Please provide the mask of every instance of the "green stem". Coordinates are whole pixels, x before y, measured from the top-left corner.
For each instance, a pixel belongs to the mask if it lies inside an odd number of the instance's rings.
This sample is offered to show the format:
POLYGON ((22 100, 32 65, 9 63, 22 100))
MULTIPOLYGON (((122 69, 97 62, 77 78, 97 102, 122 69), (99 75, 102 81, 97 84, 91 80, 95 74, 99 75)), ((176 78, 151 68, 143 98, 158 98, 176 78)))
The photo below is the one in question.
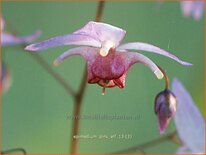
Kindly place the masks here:
POLYGON ((31 55, 41 66, 43 68, 53 77, 58 81, 56 82, 60 82, 59 83, 68 93, 69 94, 74 98, 75 98, 76 94, 75 92, 67 82, 56 72, 51 68, 53 67, 49 67, 51 66, 37 53, 30 53, 31 55))
POLYGON ((0 154, 8 154, 16 152, 22 152, 23 154, 27 154, 25 149, 21 148, 13 148, 15 149, 11 149, 4 151, 3 150, 0 154))
POLYGON ((72 154, 76 154, 77 150, 77 145, 78 139, 74 138, 75 135, 78 135, 79 129, 79 117, 77 116, 80 116, 82 101, 86 87, 87 71, 86 67, 84 70, 84 73, 81 83, 79 90, 76 96, 73 110, 73 120, 71 140, 70 153, 72 154))
POLYGON ((116 154, 121 154, 133 152, 137 152, 138 151, 145 154, 145 149, 149 148, 162 143, 166 141, 171 140, 172 142, 174 135, 175 137, 177 133, 176 132, 172 132, 174 133, 171 133, 167 135, 161 137, 150 141, 139 145, 137 146, 136 146, 126 149, 113 153, 116 154))

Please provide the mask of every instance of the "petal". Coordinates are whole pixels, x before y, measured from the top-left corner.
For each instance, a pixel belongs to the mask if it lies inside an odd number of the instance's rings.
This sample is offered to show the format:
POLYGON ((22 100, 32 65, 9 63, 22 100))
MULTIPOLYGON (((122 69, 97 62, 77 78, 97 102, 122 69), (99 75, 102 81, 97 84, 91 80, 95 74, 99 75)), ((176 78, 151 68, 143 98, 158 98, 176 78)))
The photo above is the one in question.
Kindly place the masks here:
POLYGON ((204 9, 204 1, 196 1, 198 2, 194 2, 193 7, 192 14, 195 20, 200 20, 203 15, 204 9))
POLYGON ((114 47, 117 47, 120 43, 124 37, 126 33, 126 31, 120 28, 107 24, 99 22, 89 21, 84 27, 80 29, 73 33, 76 34, 86 35, 90 36, 95 39, 100 41, 103 45, 106 42, 112 42, 114 45, 114 47))
POLYGON ((185 62, 181 60, 175 56, 164 50, 160 48, 150 44, 139 42, 135 42, 133 43, 129 43, 121 45, 116 49, 119 50, 141 50, 143 51, 156 53, 170 58, 178 62, 183 65, 189 66, 193 65, 187 62, 185 62))
POLYGON ((183 15, 187 17, 191 15, 190 14, 192 13, 193 6, 193 2, 191 1, 181 1, 180 4, 183 15))
POLYGON ((204 140, 205 134, 205 122, 198 109, 192 99, 190 95, 181 83, 181 82, 176 79, 174 79, 172 83, 172 90, 175 95, 176 95, 178 104, 177 105, 177 111, 175 116, 174 117, 177 130, 178 134, 184 145, 185 145, 189 148, 194 152, 204 152, 204 148, 205 144, 204 140))
POLYGON ((59 64, 67 58, 69 58, 71 56, 76 55, 80 55, 84 57, 86 61, 92 62, 96 59, 95 58, 98 54, 99 50, 98 48, 88 47, 76 47, 78 48, 73 48, 66 51, 58 57, 55 59, 54 64, 54 65, 58 65, 59 64))
POLYGON ((177 154, 193 154, 193 153, 190 149, 185 146, 181 146, 180 149, 179 147, 176 153, 177 154))
POLYGON ((120 88, 124 88, 125 87, 125 83, 127 75, 127 72, 123 74, 120 78, 113 80, 116 85, 120 88))
POLYGON ((84 57, 84 58, 87 62, 87 71, 88 75, 87 79, 89 83, 95 83, 100 80, 95 77, 94 76, 91 70, 92 69, 92 65, 94 62, 96 58, 99 54, 99 50, 98 48, 88 47, 76 47, 78 48, 73 48, 65 52, 55 59, 57 60, 54 61, 54 65, 58 65, 59 64, 64 60, 69 57, 75 55, 79 55, 83 57, 84 57))
POLYGON ((101 43, 97 40, 91 37, 86 35, 72 34, 68 34, 66 35, 58 36, 35 44, 32 44, 26 47, 25 50, 32 51, 36 51, 45 50, 49 48, 52 48, 57 46, 70 45, 83 45, 97 47, 101 47, 101 43))
POLYGON ((168 126, 171 119, 172 118, 168 118, 163 115, 159 114, 157 116, 157 120, 160 134, 164 134, 167 127, 168 126))
POLYGON ((163 74, 155 63, 145 56, 139 53, 129 52, 121 52, 125 54, 125 63, 129 66, 133 65, 135 63, 142 63, 151 69, 153 73, 157 76, 158 79, 162 79, 164 76, 163 74))
POLYGON ((99 77, 100 79, 107 80, 111 80, 120 78, 124 73, 127 69, 127 65, 126 67, 124 63, 124 59, 125 57, 120 52, 116 52, 114 49, 110 49, 110 51, 106 57, 103 57, 99 54, 95 59, 94 64, 93 62, 91 70, 95 77, 99 77))
POLYGON ((2 33, 1 36, 1 42, 2 46, 7 46, 21 44, 27 44, 32 42, 37 39, 40 35, 41 34, 40 31, 36 31, 38 32, 34 32, 33 34, 23 37, 16 36, 11 34, 6 33, 2 33))

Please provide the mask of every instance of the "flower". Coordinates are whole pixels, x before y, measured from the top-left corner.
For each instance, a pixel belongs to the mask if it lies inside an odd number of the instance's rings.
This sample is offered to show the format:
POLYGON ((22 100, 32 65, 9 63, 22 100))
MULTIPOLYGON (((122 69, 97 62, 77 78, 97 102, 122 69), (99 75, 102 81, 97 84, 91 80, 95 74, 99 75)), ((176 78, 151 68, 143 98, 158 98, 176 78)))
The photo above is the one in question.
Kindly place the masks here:
POLYGON ((35 32, 30 35, 22 37, 20 37, 10 33, 4 32, 4 28, 5 26, 4 21, 5 20, 1 19, 1 45, 4 46, 8 46, 20 44, 28 44, 32 42, 37 39, 40 35, 40 32, 38 31, 35 32))
POLYGON ((88 83, 96 83, 104 88, 108 88, 117 86, 120 88, 124 88, 125 84, 125 80, 127 75, 128 70, 130 66, 136 63, 142 63, 150 68, 154 73, 158 79, 162 79, 163 75, 161 71, 154 62, 145 56, 139 53, 131 52, 126 51, 129 50, 142 50, 155 53, 166 56, 178 62, 183 65, 188 66, 192 64, 182 61, 175 56, 169 53, 162 49, 150 44, 140 42, 136 42, 120 45, 126 33, 126 31, 122 29, 105 23, 97 22, 90 21, 82 28, 70 34, 59 36, 34 44, 27 46, 25 49, 29 51, 39 51, 44 50, 58 46, 65 45, 81 45, 81 47, 73 48, 65 52, 57 58, 54 62, 56 65, 60 63, 65 59, 73 55, 78 55, 83 56, 87 63, 88 78, 88 83))
POLYGON ((161 92, 156 96, 155 101, 155 112, 157 115, 158 123, 160 134, 163 134, 169 123, 171 119, 174 115, 176 111, 176 98, 172 91, 168 90, 170 89, 165 89, 165 90, 161 92))
MULTIPOLYGON (((35 32, 32 34, 28 36, 22 37, 17 36, 6 32, 4 32, 5 23, 3 19, 1 17, 1 46, 7 46, 21 44, 25 44, 30 43, 35 40, 40 36, 40 32, 39 31, 35 32)), ((1 72, 0 76, 1 76, 0 88, 0 92, 6 92, 9 88, 11 84, 11 78, 10 73, 7 67, 2 63, 1 64, 1 68, 0 72, 1 72)))
POLYGON ((204 11, 204 0, 194 0, 192 1, 181 1, 180 3, 182 12, 185 17, 189 17, 190 16, 194 18, 196 20, 200 20, 203 15, 204 11))
POLYGON ((174 117, 177 132, 183 144, 177 151, 177 154, 195 154, 200 153, 204 154, 205 152, 205 121, 202 116, 192 99, 190 95, 178 79, 174 79, 172 83, 172 90, 176 96, 178 104, 177 105, 177 111, 175 116, 174 117))

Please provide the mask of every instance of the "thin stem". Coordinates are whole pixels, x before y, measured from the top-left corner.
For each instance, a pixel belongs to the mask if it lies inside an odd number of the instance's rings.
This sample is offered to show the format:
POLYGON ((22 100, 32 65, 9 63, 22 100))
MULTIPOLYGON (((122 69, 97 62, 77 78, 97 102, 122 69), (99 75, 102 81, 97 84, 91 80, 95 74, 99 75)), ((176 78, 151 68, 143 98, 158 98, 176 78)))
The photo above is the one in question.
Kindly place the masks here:
POLYGON ((16 152, 22 152, 23 154, 27 154, 26 150, 22 148, 13 148, 15 149, 11 149, 4 151, 0 152, 0 154, 8 154, 16 152))
MULTIPOLYGON (((76 95, 75 91, 72 88, 58 73, 54 71, 46 61, 39 55, 37 54, 39 53, 31 53, 31 54, 36 61, 52 76, 61 84, 59 85, 62 85, 68 93, 69 94, 74 98, 76 95)), ((8 26, 11 24, 7 24, 7 27, 9 27, 9 31, 13 34, 16 35, 18 34, 14 29, 10 29, 12 28, 8 26)), ((21 46, 24 48, 25 46, 26 45, 21 46)), ((0 54, 0 60, 1 58, 1 52, 0 54)))
POLYGON ((104 6, 105 2, 104 1, 100 1, 99 0, 98 7, 95 20, 96 22, 100 22, 102 17, 104 6))
MULTIPOLYGON (((83 99, 86 87, 87 79, 87 69, 85 66, 83 77, 78 91, 76 96, 74 105, 73 114, 74 118, 73 121, 73 125, 71 139, 70 153, 73 154, 77 154, 78 139, 74 138, 76 137, 73 136, 78 135, 79 130, 79 126, 80 120, 78 116, 80 116, 81 110, 82 101, 83 99), (76 118, 78 119, 75 119, 76 118)), ((104 1, 99 1, 96 16, 95 21, 99 22, 99 20, 100 22, 102 17, 104 6, 104 1)))
POLYGON ((76 154, 77 150, 77 144, 78 140, 77 142, 78 139, 75 138, 75 135, 78 135, 79 127, 79 119, 81 118, 77 117, 80 115, 81 107, 81 102, 77 103, 75 103, 74 106, 73 110, 74 108, 73 117, 74 115, 73 119, 73 123, 72 128, 73 126, 72 131, 71 140, 70 153, 72 154, 76 154))
POLYGON ((149 148, 162 143, 169 140, 172 140, 175 135, 177 134, 176 131, 174 132, 159 138, 153 140, 139 145, 137 146, 132 147, 121 151, 115 152, 115 154, 122 154, 132 152, 136 152, 138 151, 142 153, 145 153, 145 149, 149 148))
POLYGON ((169 79, 164 69, 159 66, 157 67, 160 69, 164 76, 165 82, 165 89, 168 89, 169 87, 169 79))
MULTIPOLYGON (((74 98, 75 98, 76 94, 74 90, 72 88, 58 73, 54 71, 48 63, 37 53, 31 53, 31 57, 32 55, 33 57, 47 72, 56 79, 57 82, 59 82, 59 84, 63 86, 63 87, 67 92, 69 94, 74 98)), ((11 28, 10 27, 10 31, 15 35, 17 35, 17 32, 13 30, 13 32, 11 28)), ((21 46, 24 48, 25 46, 26 45, 21 46)))
POLYGON ((69 94, 73 97, 77 96, 76 95, 75 91, 71 88, 71 87, 59 74, 55 72, 45 60, 37 53, 31 53, 31 55, 44 69, 59 82, 59 84, 63 86, 63 87, 68 93, 69 94))
MULTIPOLYGON (((3 84, 2 77, 2 47, 0 47, 0 110, 2 113, 2 99, 3 87, 2 82, 3 84)), ((0 139, 2 139, 2 126, 0 129, 0 139)), ((0 124, 2 124, 2 114, 0 117, 0 124)), ((0 144, 0 150, 2 150, 2 144, 0 144)), ((2 39, 0 35, 0 41, 1 43, 1 39, 2 39)), ((0 4, 0 9, 1 7, 1 2, 0 4)), ((2 21, 1 19, 0 24, 2 21)), ((1 12, 0 15, 1 17, 1 12)), ((1 23, 0 25, 2 25, 1 23)))
POLYGON ((76 154, 77 150, 77 145, 78 139, 74 138, 75 135, 78 135, 79 129, 79 117, 77 116, 80 116, 82 101, 86 87, 87 71, 87 70, 85 67, 83 76, 80 86, 80 88, 79 88, 77 96, 76 96, 74 105, 73 112, 74 119, 73 120, 71 140, 70 153, 72 154, 76 154))

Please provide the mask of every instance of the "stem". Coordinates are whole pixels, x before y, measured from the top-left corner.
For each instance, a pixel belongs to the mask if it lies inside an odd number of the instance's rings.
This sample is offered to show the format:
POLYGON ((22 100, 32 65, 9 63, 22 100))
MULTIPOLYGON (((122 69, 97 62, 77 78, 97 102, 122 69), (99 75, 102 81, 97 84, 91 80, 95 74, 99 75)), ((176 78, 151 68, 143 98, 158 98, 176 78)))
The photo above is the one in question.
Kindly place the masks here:
POLYGON ((63 87, 68 93, 69 94, 74 98, 76 95, 76 94, 69 84, 57 73, 53 70, 47 62, 37 53, 31 53, 31 55, 44 69, 53 77, 59 82, 59 84, 63 86, 63 87))
POLYGON ((0 154, 7 154, 17 152, 22 152, 23 154, 27 154, 25 149, 21 148, 13 148, 15 149, 11 149, 4 151, 0 152, 0 154))
POLYGON ((164 69, 159 66, 157 67, 160 69, 164 76, 165 82, 165 89, 168 89, 169 87, 169 79, 164 69))
POLYGON ((73 117, 74 115, 73 120, 73 125, 71 139, 70 153, 72 154, 76 154, 77 150, 77 142, 78 142, 76 138, 73 137, 78 134, 79 128, 79 119, 81 118, 77 117, 80 115, 81 106, 81 102, 77 103, 77 101, 74 105, 74 108, 73 117))
POLYGON ((82 79, 80 87, 76 97, 75 100, 73 111, 73 116, 74 116, 73 123, 72 127, 73 125, 71 139, 70 153, 72 154, 76 154, 77 150, 77 145, 78 139, 74 138, 75 135, 78 135, 79 127, 79 119, 81 119, 77 116, 80 116, 82 101, 86 87, 87 72, 87 68, 84 69, 84 74, 82 79))
POLYGON ((95 20, 96 22, 100 22, 102 17, 104 6, 105 3, 104 0, 103 1, 99 1, 98 6, 98 7, 95 20))
MULTIPOLYGON (((2 98, 3 88, 2 73, 2 46, 0 49, 0 110, 2 113, 2 106, 3 108, 2 103, 2 98)), ((2 139, 2 126, 0 129, 0 139, 2 139)), ((0 124, 2 124, 2 114, 0 117, 0 124)), ((2 144, 0 144, 0 152, 2 149, 2 144)), ((2 38, 1 37, 0 35, 0 42, 2 38)), ((1 4, 0 2, 0 6, 1 8, 1 4)), ((1 20, 0 23, 2 22, 1 20)), ((0 14, 1 16, 1 12, 0 14)))
MULTIPOLYGON (((83 99, 86 87, 87 79, 87 69, 85 65, 85 67, 83 77, 78 91, 76 97, 75 95, 75 100, 73 112, 74 119, 73 120, 73 125, 71 139, 70 153, 73 154, 77 154, 78 139, 74 138, 75 135, 78 135, 79 129, 79 120, 80 120, 78 116, 80 116, 81 110, 82 101, 83 99)), ((96 16, 95 21, 97 22, 101 21, 102 16, 104 7, 104 1, 99 1, 96 16)))
MULTIPOLYGON (((64 87, 68 94, 69 94, 74 98, 76 95, 75 91, 72 88, 58 73, 54 71, 46 61, 37 53, 31 53, 31 57, 32 55, 33 57, 47 72, 57 80, 57 82, 60 82, 58 83, 64 87)), ((12 34, 17 35, 18 33, 12 29, 10 27, 10 32, 12 32, 12 34)), ((26 45, 21 46, 24 48, 25 46, 26 45)))
POLYGON ((145 151, 144 150, 150 147, 152 147, 159 144, 169 140, 172 140, 175 135, 176 137, 177 132, 176 134, 176 131, 174 132, 159 138, 153 140, 139 145, 134 147, 129 148, 115 153, 116 154, 121 154, 125 153, 134 152, 138 151, 145 154, 145 151))
MULTIPOLYGON (((31 57, 32 55, 33 57, 47 72, 56 79, 57 83, 58 81, 61 86, 62 84, 62 86, 66 91, 66 92, 74 98, 75 98, 76 94, 74 90, 72 88, 58 73, 54 71, 46 61, 37 53, 31 53, 31 57)), ((17 34, 16 30, 15 33, 13 30, 13 34, 15 35, 17 34)), ((24 50, 25 45, 21 46, 23 47, 24 50)), ((12 28, 10 31, 12 32, 12 28)))

